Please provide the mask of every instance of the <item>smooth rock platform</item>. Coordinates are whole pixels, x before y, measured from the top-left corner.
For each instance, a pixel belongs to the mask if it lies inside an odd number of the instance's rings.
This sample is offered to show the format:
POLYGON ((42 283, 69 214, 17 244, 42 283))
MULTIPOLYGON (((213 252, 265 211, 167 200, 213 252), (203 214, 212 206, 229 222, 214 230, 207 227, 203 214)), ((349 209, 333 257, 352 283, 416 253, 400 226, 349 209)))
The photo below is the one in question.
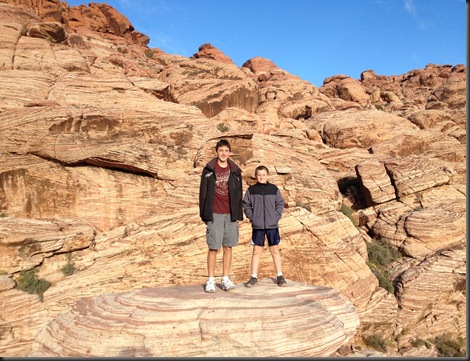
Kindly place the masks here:
POLYGON ((147 288, 124 293, 110 293, 78 300, 71 309, 59 315, 38 334, 29 356, 95 356, 99 357, 170 356, 306 356, 329 356, 354 335, 359 324, 359 319, 352 304, 332 288, 305 285, 288 280, 288 287, 278 287, 271 278, 261 279, 256 287, 247 288, 242 284, 237 284, 234 290, 227 292, 218 287, 215 293, 209 294, 204 292, 203 285, 147 288))

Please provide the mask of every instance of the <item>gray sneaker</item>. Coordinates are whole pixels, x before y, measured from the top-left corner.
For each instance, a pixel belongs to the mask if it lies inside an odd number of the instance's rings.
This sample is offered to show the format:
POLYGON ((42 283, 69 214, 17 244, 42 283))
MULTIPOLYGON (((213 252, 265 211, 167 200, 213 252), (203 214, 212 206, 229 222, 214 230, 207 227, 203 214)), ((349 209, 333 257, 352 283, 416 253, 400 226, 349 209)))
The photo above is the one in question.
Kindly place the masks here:
POLYGON ((283 286, 287 286, 286 280, 284 279, 283 275, 277 277, 276 282, 277 285, 282 287, 283 286))
POLYGON ((231 280, 227 278, 226 280, 222 280, 222 289, 226 291, 230 290, 235 288, 235 286, 231 280))
POLYGON ((258 281, 256 277, 250 277, 249 281, 245 284, 245 287, 251 287, 256 285, 258 281))

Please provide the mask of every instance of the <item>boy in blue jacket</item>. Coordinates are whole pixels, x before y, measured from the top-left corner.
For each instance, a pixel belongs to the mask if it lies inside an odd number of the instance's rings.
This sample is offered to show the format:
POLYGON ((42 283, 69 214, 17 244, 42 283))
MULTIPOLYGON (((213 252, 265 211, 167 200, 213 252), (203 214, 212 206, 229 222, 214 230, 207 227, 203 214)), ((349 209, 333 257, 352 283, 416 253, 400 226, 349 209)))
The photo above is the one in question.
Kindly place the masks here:
POLYGON ((251 276, 245 287, 253 287, 258 282, 257 275, 261 255, 265 242, 265 238, 267 238, 269 247, 277 275, 276 282, 278 286, 286 286, 287 284, 283 276, 282 271, 281 259, 279 246, 280 242, 280 236, 278 222, 282 216, 284 208, 284 202, 280 190, 273 184, 268 182, 268 176, 269 172, 266 166, 261 165, 256 168, 255 173, 257 183, 249 187, 246 192, 243 201, 243 209, 246 216, 250 221, 252 225, 252 241, 253 249, 251 265, 251 276))

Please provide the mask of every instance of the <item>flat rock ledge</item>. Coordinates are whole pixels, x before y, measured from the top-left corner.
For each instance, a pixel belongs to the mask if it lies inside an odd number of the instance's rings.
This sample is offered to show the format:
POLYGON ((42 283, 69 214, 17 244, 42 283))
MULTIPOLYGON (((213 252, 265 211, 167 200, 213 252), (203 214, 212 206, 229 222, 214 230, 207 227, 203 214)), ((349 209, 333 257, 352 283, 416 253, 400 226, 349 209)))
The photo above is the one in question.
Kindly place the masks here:
POLYGON ((227 292, 218 287, 215 293, 205 293, 202 285, 139 289, 123 293, 110 293, 77 300, 70 309, 59 315, 40 331, 32 345, 30 356, 60 356, 133 357, 137 356, 150 357, 214 357, 218 356, 239 357, 263 357, 330 356, 354 335, 359 325, 359 318, 353 305, 335 289, 308 285, 287 280, 288 287, 278 287, 270 277, 259 281, 256 287, 247 288, 242 284, 237 284, 235 289, 227 292))

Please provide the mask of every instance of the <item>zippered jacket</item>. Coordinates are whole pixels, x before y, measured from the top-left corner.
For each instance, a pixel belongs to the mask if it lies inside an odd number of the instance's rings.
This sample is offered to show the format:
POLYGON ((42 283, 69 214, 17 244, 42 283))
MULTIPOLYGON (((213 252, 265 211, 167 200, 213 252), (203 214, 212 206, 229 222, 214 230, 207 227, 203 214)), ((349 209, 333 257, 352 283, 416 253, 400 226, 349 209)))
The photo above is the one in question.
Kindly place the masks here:
MULTIPOLYGON (((213 220, 213 214, 216 182, 215 167, 218 158, 214 158, 207 163, 202 172, 200 185, 199 200, 199 208, 202 221, 207 222, 213 220)), ((230 206, 231 221, 243 220, 242 191, 242 182, 241 169, 231 159, 227 159, 230 169, 228 181, 229 202, 230 206)))
POLYGON ((264 184, 257 183, 249 187, 246 192, 243 201, 243 207, 245 215, 251 221, 253 229, 269 229, 278 228, 278 221, 281 219, 284 208, 284 202, 280 190, 273 184, 268 182, 264 184))

